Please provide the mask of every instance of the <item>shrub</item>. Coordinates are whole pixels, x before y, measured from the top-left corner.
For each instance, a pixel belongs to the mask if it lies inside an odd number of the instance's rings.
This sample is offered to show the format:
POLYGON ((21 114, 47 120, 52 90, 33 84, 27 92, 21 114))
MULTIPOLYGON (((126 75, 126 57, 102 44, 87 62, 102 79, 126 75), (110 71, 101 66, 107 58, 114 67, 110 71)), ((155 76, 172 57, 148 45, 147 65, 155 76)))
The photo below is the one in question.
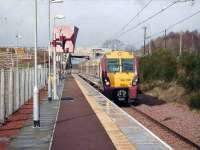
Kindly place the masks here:
POLYGON ((179 83, 189 90, 199 90, 200 88, 200 55, 198 54, 183 54, 179 59, 179 69, 178 73, 179 77, 179 83))
POLYGON ((145 56, 141 58, 140 63, 140 78, 142 82, 146 82, 156 80, 170 81, 174 79, 176 77, 177 67, 176 57, 172 55, 172 54, 170 51, 161 49, 161 50, 155 52, 151 55, 145 56))
POLYGON ((194 94, 196 95, 192 95, 189 100, 189 103, 188 103, 190 107, 190 108, 199 109, 200 109, 200 94, 194 94))

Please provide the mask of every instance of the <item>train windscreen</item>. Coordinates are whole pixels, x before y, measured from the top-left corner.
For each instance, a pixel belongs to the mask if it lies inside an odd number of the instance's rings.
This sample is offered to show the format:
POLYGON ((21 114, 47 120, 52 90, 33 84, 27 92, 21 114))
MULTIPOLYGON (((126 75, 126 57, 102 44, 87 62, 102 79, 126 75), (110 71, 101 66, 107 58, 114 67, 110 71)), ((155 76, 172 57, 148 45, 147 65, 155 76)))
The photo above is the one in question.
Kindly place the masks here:
POLYGON ((134 64, 133 66, 134 60, 132 59, 123 59, 121 60, 122 66, 122 72, 133 72, 134 70, 134 64))
POLYGON ((107 61, 108 65, 107 68, 108 66, 108 72, 120 72, 120 66, 119 59, 108 59, 108 63, 107 61))

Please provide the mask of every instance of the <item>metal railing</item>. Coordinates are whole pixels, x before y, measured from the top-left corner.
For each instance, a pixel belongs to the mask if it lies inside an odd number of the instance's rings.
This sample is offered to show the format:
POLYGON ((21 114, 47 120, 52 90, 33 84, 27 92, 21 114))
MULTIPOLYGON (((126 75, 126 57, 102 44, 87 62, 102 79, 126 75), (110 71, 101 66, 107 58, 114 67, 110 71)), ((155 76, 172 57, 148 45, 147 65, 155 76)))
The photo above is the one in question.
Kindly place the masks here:
MULTIPOLYGON (((1 69, 0 72, 0 123, 4 123, 7 118, 16 111, 27 101, 31 98, 33 94, 34 78, 34 68, 12 68, 8 69, 1 69)), ((48 68, 38 67, 38 88, 40 89, 44 87, 47 82, 47 76, 48 68)))

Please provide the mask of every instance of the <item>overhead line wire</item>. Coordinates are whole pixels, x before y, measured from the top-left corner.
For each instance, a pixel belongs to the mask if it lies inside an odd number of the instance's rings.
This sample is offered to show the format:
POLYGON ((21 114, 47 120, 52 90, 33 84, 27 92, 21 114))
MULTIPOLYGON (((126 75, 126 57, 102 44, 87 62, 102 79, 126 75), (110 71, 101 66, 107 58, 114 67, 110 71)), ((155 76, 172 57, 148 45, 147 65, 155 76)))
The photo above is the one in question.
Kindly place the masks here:
POLYGON ((136 25, 132 27, 121 33, 118 37, 118 38, 127 33, 137 28, 138 27, 142 24, 150 20, 158 15, 168 9, 180 1, 176 1, 174 2, 173 2, 167 6, 156 13, 144 20, 140 22, 136 25))
MULTIPOLYGON (((197 15, 198 14, 200 14, 200 10, 198 10, 198 11, 187 17, 182 19, 179 21, 173 24, 168 26, 166 29, 156 33, 150 36, 151 37, 153 37, 162 33, 166 31, 164 30, 168 30, 184 22, 197 15)), ((149 38, 148 36, 147 38, 149 38)))
POLYGON ((138 17, 144 10, 144 9, 148 7, 153 0, 149 0, 147 4, 133 17, 130 19, 130 21, 121 28, 118 33, 123 32, 121 31, 125 30, 126 27, 132 22, 137 18, 135 17, 138 17))

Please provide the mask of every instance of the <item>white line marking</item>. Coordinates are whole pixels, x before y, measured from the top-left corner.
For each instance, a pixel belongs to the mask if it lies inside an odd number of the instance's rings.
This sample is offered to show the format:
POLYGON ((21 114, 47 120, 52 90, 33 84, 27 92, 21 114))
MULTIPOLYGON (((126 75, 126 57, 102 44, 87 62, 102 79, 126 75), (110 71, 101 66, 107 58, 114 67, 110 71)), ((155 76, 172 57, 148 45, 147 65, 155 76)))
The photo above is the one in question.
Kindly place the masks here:
MULTIPOLYGON (((56 119, 54 125, 52 134, 49 146, 49 150, 51 150, 52 145, 55 131, 56 125, 57 122, 60 109, 61 102, 61 98, 57 101, 59 101, 58 112, 57 110, 56 119)), ((63 85, 61 92, 62 90, 62 94, 61 95, 63 94, 64 84, 63 85)), ((62 97, 63 96, 61 96, 61 97, 62 97)))

